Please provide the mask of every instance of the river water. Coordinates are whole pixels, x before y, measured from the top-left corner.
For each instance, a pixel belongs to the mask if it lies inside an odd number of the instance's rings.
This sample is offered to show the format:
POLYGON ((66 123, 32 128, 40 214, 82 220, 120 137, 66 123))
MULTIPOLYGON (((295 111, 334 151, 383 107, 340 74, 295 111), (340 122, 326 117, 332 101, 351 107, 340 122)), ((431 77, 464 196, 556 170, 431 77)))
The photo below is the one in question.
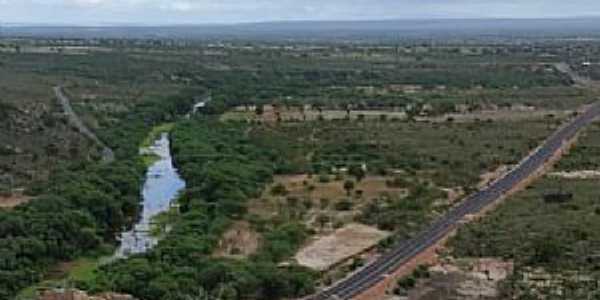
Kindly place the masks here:
POLYGON ((120 238, 121 244, 115 254, 115 258, 123 258, 133 254, 143 253, 155 246, 158 242, 158 238, 152 236, 150 232, 152 219, 157 215, 168 210, 171 204, 185 187, 185 182, 179 175, 176 169, 173 165, 172 157, 170 151, 168 134, 163 133, 160 138, 155 141, 153 145, 142 151, 144 152, 156 155, 159 159, 151 165, 147 170, 145 182, 143 186, 142 196, 143 204, 143 211, 140 219, 131 230, 122 233, 120 238))

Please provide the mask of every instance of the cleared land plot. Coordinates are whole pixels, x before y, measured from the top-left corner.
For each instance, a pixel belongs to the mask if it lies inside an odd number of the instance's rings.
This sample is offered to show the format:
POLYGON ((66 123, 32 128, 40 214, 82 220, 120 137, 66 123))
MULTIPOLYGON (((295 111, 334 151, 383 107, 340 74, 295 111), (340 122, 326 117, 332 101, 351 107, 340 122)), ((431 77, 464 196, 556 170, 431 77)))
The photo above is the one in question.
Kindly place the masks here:
POLYGON ((302 219, 304 223, 319 231, 330 230, 333 225, 337 226, 351 222, 360 214, 360 210, 367 205, 370 200, 384 196, 401 199, 408 194, 408 189, 388 186, 388 181, 393 180, 393 177, 377 176, 368 176, 357 183, 351 176, 342 176, 337 179, 333 176, 313 176, 303 175, 276 175, 273 183, 267 186, 261 198, 249 202, 249 212, 264 217, 277 217, 293 215, 302 219), (346 180, 353 180, 355 186, 349 193, 344 187, 346 180), (347 207, 341 208, 340 203, 348 203, 347 207), (324 177, 328 179, 326 183, 322 181, 324 177))
POLYGON ((312 242, 307 246, 300 250, 295 256, 295 258, 299 264, 319 271, 325 271, 349 258, 361 253, 377 245, 379 241, 383 240, 391 234, 387 232, 378 230, 372 227, 359 224, 349 224, 328 235, 320 238, 312 242))
POLYGON ((223 235, 219 241, 218 246, 214 253, 214 256, 240 259, 245 258, 253 254, 258 250, 261 238, 260 234, 253 230, 248 222, 242 221, 238 221, 231 226, 223 235))
POLYGON ((341 120, 349 117, 352 121, 360 118, 369 119, 378 119, 382 118, 403 120, 407 117, 406 113, 399 111, 373 110, 351 110, 349 114, 346 110, 337 110, 327 109, 320 111, 308 107, 303 110, 300 108, 284 108, 276 110, 271 105, 265 105, 263 114, 259 115, 255 113, 254 108, 247 110, 243 107, 239 107, 224 114, 221 119, 225 121, 230 120, 255 121, 268 122, 272 123, 278 121, 278 116, 280 121, 297 121, 336 120, 341 120))
POLYGON ((11 196, 0 196, 0 209, 8 209, 13 208, 21 204, 26 203, 30 200, 31 200, 31 198, 23 195, 13 195, 11 196))
POLYGON ((453 113, 444 115, 440 117, 422 118, 417 120, 436 122, 446 122, 450 120, 454 122, 472 122, 492 120, 495 121, 501 121, 505 120, 510 121, 524 121, 532 119, 555 118, 565 118, 571 115, 574 112, 570 110, 557 110, 535 109, 518 110, 508 109, 501 109, 497 110, 484 110, 476 112, 466 113, 453 113))
POLYGON ((477 259, 465 258, 465 259, 446 261, 428 268, 423 266, 413 273, 410 279, 400 280, 398 286, 394 291, 395 294, 405 296, 412 300, 466 299, 479 299, 498 300, 503 299, 500 290, 501 282, 513 273, 513 266, 512 262, 493 258, 485 258, 477 259))
MULTIPOLYGON (((275 185, 282 184, 286 187, 288 197, 289 196, 307 197, 317 199, 326 198, 333 199, 347 197, 347 192, 344 188, 345 180, 354 180, 350 175, 342 176, 336 179, 335 176, 326 176, 327 182, 321 182, 322 176, 311 176, 304 174, 301 175, 279 175, 275 177, 274 182, 265 192, 264 197, 271 197, 270 193, 275 185)), ((378 176, 369 176, 356 183, 354 190, 362 191, 362 197, 367 198, 379 197, 383 194, 391 194, 401 196, 407 192, 406 189, 391 187, 386 183, 394 177, 378 176)))
POLYGON ((581 171, 573 171, 569 172, 565 171, 559 172, 554 172, 547 175, 550 177, 556 177, 568 179, 600 179, 600 171, 594 170, 583 170, 581 171))

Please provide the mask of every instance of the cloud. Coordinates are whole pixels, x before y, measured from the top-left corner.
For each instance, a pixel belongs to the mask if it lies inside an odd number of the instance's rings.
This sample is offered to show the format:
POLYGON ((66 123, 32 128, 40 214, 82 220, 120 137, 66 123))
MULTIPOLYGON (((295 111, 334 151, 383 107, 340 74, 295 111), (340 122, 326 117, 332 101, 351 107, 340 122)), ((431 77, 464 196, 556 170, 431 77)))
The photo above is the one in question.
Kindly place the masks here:
POLYGON ((178 2, 171 3, 162 7, 164 8, 176 11, 185 12, 186 12, 190 11, 194 9, 194 5, 191 3, 187 2, 183 2, 177 1, 178 2))
POLYGON ((596 0, 460 0, 0 0, 0 21, 5 22, 74 23, 109 23, 113 22, 124 23, 200 23, 223 22, 249 22, 253 21, 326 19, 345 20, 405 18, 453 18, 476 17, 557 17, 600 15, 600 1, 596 0))
POLYGON ((69 1, 65 1, 67 5, 73 5, 85 7, 91 7, 108 4, 112 1, 108 0, 67 0, 69 1))

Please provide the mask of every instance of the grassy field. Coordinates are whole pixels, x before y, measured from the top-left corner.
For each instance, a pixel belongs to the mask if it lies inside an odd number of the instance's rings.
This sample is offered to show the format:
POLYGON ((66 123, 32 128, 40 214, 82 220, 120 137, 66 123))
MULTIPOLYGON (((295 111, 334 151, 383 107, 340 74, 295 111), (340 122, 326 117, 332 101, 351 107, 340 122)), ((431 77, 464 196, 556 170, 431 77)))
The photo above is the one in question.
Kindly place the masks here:
POLYGON ((55 270, 51 271, 52 275, 48 279, 22 290, 15 298, 15 300, 34 300, 38 299, 38 291, 46 289, 74 286, 78 282, 91 282, 96 279, 97 273, 96 273, 104 258, 98 257, 84 257, 73 261, 64 263, 57 266, 55 270))

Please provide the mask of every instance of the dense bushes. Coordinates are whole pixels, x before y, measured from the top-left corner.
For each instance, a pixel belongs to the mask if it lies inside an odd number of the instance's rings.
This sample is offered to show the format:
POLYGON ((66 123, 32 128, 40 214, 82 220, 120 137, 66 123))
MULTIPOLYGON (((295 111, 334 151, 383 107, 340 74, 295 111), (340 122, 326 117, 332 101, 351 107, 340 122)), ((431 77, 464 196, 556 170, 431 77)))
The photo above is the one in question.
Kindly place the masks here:
POLYGON ((22 288, 40 279, 46 267, 59 260, 69 260, 95 249, 104 243, 111 241, 114 233, 118 231, 134 217, 137 210, 139 181, 142 173, 134 162, 118 161, 111 165, 94 165, 79 171, 61 170, 46 191, 47 195, 40 196, 28 204, 20 206, 9 212, 0 212, 0 249, 2 260, 0 276, 0 298, 6 299, 22 288))
POLYGON ((8 299, 21 289, 41 279, 47 267, 61 260, 68 260, 98 249, 100 245, 112 243, 115 236, 123 227, 132 223, 138 213, 140 186, 144 171, 143 166, 137 155, 139 145, 153 125, 166 120, 183 111, 185 106, 190 107, 190 96, 182 95, 161 101, 150 101, 139 107, 127 115, 115 116, 122 120, 114 128, 105 128, 99 135, 116 150, 117 160, 110 164, 93 163, 89 164, 75 161, 59 165, 47 184, 40 184, 31 192, 39 195, 34 200, 11 211, 0 211, 0 299, 8 299))

